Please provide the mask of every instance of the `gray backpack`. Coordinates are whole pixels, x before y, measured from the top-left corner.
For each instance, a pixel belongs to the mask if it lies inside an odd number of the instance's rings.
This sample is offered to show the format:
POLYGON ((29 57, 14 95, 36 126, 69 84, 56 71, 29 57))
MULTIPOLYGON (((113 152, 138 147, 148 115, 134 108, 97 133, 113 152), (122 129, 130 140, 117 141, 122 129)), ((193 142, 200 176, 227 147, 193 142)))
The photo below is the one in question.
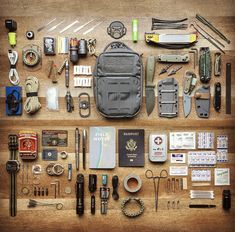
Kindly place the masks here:
POLYGON ((93 74, 94 78, 94 96, 97 109, 102 115, 108 118, 129 118, 133 117, 138 114, 141 106, 142 101, 143 89, 143 67, 142 60, 139 54, 138 54, 132 50, 123 43, 119 42, 113 42, 106 46, 103 53, 100 54, 97 59, 93 74))

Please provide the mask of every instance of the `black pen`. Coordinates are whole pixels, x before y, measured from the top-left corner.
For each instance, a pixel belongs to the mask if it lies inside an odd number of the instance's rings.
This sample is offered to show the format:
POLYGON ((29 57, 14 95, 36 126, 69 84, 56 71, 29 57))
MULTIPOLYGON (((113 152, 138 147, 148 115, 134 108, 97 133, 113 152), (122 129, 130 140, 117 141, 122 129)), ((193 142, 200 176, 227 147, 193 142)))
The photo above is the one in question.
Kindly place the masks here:
POLYGON ((203 204, 189 204, 189 208, 215 208, 216 206, 217 205, 203 204))
POLYGON ((83 141, 82 139, 83 143, 82 145, 83 147, 83 168, 85 171, 86 167, 86 144, 87 136, 87 132, 84 128, 83 133, 83 141))

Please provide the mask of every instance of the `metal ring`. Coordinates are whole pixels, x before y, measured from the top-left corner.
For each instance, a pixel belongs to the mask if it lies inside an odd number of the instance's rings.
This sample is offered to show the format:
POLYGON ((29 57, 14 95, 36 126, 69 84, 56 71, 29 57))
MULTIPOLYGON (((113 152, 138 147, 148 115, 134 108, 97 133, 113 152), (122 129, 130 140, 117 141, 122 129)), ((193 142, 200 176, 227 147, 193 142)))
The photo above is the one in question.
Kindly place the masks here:
POLYGON ((55 164, 52 168, 52 170, 53 174, 58 176, 62 174, 64 171, 64 167, 63 166, 59 164, 55 164))
POLYGON ((26 34, 27 39, 31 40, 32 39, 34 38, 34 32, 32 31, 27 31, 26 34))
POLYGON ((56 203, 56 208, 57 210, 61 210, 63 208, 63 204, 61 203, 56 203))
POLYGON ((130 174, 126 176, 123 181, 124 186, 125 190, 131 193, 135 193, 139 191, 140 190, 142 186, 142 182, 139 176, 135 174, 130 174), (128 184, 128 182, 131 178, 132 179, 136 180, 138 184, 137 185, 135 188, 130 188, 128 184))
POLYGON ((46 167, 46 171, 48 175, 53 176, 54 174, 52 168, 53 168, 55 164, 53 163, 52 163, 48 164, 48 166, 46 167))
POLYGON ((61 150, 60 155, 62 159, 66 159, 68 157, 68 153, 66 151, 62 151, 61 150))
POLYGON ((22 186, 21 193, 26 196, 30 194, 30 189, 28 187, 24 186, 23 188, 22 186))
POLYGON ((32 173, 36 175, 41 174, 42 173, 42 169, 41 165, 37 164, 35 165, 33 165, 32 168, 32 173))

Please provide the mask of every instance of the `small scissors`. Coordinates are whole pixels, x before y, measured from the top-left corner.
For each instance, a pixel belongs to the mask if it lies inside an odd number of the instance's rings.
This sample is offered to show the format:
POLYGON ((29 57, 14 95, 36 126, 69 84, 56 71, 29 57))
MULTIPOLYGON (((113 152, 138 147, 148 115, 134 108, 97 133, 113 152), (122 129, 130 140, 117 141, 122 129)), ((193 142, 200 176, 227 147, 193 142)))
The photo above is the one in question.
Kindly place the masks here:
POLYGON ((155 209, 157 212, 158 206, 158 195, 159 191, 160 181, 162 178, 166 178, 168 177, 168 173, 167 170, 163 169, 163 171, 162 169, 159 176, 155 176, 153 175, 153 171, 148 169, 147 171, 146 169, 145 175, 147 179, 153 179, 154 186, 155 198, 155 209), (157 180, 157 185, 156 182, 156 178, 157 180))

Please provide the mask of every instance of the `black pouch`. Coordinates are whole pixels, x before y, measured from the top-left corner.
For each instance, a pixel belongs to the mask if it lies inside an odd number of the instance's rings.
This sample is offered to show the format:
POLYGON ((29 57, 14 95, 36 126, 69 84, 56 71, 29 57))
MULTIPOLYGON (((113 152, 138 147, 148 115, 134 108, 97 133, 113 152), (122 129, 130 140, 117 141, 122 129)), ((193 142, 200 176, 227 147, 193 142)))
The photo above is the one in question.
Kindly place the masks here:
POLYGON ((104 116, 108 118, 129 118, 133 117, 139 113, 142 102, 143 88, 143 64, 140 55, 132 50, 123 43, 119 42, 113 42, 106 46, 103 53, 100 54, 97 59, 93 74, 94 78, 94 94, 97 110, 104 116))

